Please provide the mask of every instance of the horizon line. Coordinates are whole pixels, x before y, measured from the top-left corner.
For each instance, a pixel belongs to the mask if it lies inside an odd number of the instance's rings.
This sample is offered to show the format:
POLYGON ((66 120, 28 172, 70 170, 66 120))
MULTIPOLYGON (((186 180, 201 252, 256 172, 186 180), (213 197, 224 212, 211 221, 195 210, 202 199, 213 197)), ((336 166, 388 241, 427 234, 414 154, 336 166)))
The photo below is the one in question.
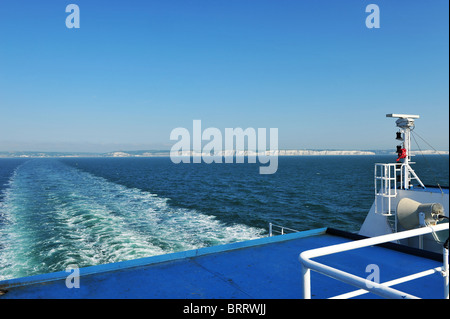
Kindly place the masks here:
MULTIPOLYGON (((145 157, 166 157, 171 156, 171 150, 142 150, 128 151, 119 150, 108 152, 60 151, 0 151, 0 158, 12 158, 55 157, 145 157)), ((277 150, 264 150, 265 155, 272 156, 353 156, 393 155, 397 154, 394 150, 386 149, 362 150, 336 149, 281 149, 277 150)), ((207 153, 199 151, 190 150, 181 152, 177 151, 175 156, 180 157, 217 156, 224 157, 237 156, 243 156, 244 157, 257 155, 261 153, 256 151, 248 150, 229 150, 221 151, 215 154, 207 153)), ((412 150, 412 155, 449 155, 449 151, 433 150, 412 150)))

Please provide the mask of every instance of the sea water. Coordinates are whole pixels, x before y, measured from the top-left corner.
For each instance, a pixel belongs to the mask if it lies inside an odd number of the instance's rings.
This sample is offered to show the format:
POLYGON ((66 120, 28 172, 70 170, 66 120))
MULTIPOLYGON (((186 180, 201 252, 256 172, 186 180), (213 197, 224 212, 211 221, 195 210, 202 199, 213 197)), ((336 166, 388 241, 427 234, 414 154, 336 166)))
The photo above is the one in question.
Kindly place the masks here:
MULTIPOLYGON (((173 164, 168 157, 154 158, 64 158, 0 159, 0 280, 64 270, 69 265, 88 266, 115 262, 263 237, 267 236, 269 222, 300 230, 305 230, 328 226, 352 232, 358 231, 374 199, 374 163, 395 162, 395 156, 303 156, 299 157, 280 157, 278 171, 272 175, 259 175, 258 164, 207 164, 203 163, 173 164)), ((448 156, 424 156, 415 158, 416 164, 414 168, 425 184, 448 185, 448 156)))

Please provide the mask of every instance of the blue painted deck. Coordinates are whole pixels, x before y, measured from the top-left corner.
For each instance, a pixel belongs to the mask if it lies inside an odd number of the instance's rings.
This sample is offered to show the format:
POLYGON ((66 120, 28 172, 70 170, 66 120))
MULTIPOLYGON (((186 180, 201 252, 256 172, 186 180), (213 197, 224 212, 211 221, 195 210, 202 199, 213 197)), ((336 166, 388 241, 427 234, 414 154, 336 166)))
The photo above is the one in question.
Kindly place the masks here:
MULTIPOLYGON (((99 266, 88 267, 80 269, 80 288, 68 289, 64 283, 69 273, 61 272, 9 280, 0 282, 0 289, 8 291, 0 299, 19 298, 149 298, 194 299, 199 298, 216 299, 248 298, 265 299, 286 299, 301 298, 301 277, 298 256, 300 252, 311 249, 351 241, 343 237, 326 234, 324 229, 316 230, 188 251, 99 266)), ((370 247, 320 258, 316 260, 363 277, 370 275, 364 271, 369 264, 378 264, 382 282, 424 270, 441 266, 439 262, 379 247, 370 247)), ((443 298, 443 278, 437 274, 393 287, 423 298, 443 298)), ((312 298, 326 298, 357 289, 317 273, 312 272, 312 298)), ((360 298, 378 298, 374 295, 367 294, 360 298)))

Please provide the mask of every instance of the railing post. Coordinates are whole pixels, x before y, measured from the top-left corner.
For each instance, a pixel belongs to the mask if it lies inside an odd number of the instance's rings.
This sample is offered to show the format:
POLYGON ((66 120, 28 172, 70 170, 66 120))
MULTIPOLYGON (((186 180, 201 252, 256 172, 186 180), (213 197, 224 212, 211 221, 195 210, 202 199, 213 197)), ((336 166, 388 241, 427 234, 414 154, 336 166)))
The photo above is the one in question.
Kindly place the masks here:
POLYGON ((311 299, 311 286, 310 273, 310 269, 303 264, 302 265, 302 271, 303 287, 302 285, 303 291, 303 299, 311 299))
POLYGON ((444 297, 445 299, 449 299, 449 251, 448 249, 444 247, 443 250, 443 266, 444 286, 444 297))

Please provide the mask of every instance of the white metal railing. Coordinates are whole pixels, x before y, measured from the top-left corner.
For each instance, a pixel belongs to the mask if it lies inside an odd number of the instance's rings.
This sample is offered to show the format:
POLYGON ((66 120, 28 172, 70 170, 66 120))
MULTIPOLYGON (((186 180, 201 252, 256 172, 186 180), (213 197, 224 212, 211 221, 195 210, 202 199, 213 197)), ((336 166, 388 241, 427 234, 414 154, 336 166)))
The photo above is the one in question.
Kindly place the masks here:
MULTIPOLYGON (((424 271, 381 284, 328 266, 310 259, 313 258, 370 246, 402 239, 449 229, 449 223, 445 223, 434 226, 429 226, 411 230, 349 242, 315 249, 302 252, 299 256, 299 260, 302 264, 303 286, 303 299, 311 299, 311 282, 310 271, 312 270, 357 287, 367 292, 371 292, 385 298, 417 299, 417 297, 392 288, 390 286, 415 279, 438 272, 442 274, 444 278, 444 298, 449 299, 449 282, 448 249, 443 248, 444 252, 443 257, 443 266, 424 271)), ((338 296, 343 298, 361 294, 360 290, 352 293, 338 296)))
MULTIPOLYGON (((411 179, 415 179, 419 183, 421 187, 425 188, 425 186, 414 171, 409 164, 401 163, 376 163, 375 166, 374 178, 375 188, 375 212, 387 216, 391 216, 395 214, 392 205, 392 198, 397 197, 397 189, 401 188, 404 189, 408 189, 412 186, 409 185, 411 179), (408 175, 408 179, 404 177, 408 175)), ((412 164, 414 162, 408 162, 412 164)))
POLYGON ((296 230, 282 226, 271 223, 269 223, 269 237, 272 237, 274 233, 277 233, 283 235, 287 232, 285 231, 287 231, 291 233, 300 231, 296 230))
POLYGON ((375 212, 387 216, 393 215, 393 209, 391 206, 391 199, 397 197, 397 172, 402 172, 402 170, 397 168, 397 166, 402 164, 384 164, 376 163, 375 166, 374 180, 375 184, 375 212))

